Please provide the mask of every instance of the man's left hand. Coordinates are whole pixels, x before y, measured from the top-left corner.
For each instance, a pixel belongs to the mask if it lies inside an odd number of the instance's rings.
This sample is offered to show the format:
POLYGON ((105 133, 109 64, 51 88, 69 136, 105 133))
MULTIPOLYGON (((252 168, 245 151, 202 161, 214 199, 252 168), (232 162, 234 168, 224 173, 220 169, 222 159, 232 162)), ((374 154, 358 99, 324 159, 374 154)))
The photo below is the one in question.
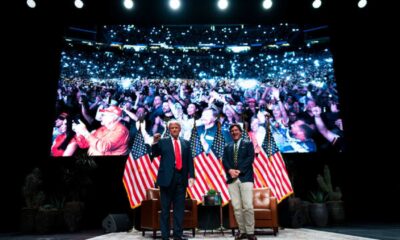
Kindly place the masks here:
POLYGON ((193 178, 189 178, 189 187, 193 187, 194 183, 195 183, 195 179, 193 178))

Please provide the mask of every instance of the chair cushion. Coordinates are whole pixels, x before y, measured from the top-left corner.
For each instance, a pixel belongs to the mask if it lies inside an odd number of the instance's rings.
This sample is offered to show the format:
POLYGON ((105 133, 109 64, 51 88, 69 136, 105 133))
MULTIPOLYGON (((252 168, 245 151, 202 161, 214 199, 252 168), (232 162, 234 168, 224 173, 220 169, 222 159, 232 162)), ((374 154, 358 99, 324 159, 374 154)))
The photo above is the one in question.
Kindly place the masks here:
POLYGON ((270 207, 269 189, 255 189, 253 195, 254 196, 253 203, 255 209, 259 208, 264 209, 269 209, 270 207))
POLYGON ((272 219, 272 214, 271 210, 267 209, 254 209, 254 215, 256 220, 267 220, 272 219))

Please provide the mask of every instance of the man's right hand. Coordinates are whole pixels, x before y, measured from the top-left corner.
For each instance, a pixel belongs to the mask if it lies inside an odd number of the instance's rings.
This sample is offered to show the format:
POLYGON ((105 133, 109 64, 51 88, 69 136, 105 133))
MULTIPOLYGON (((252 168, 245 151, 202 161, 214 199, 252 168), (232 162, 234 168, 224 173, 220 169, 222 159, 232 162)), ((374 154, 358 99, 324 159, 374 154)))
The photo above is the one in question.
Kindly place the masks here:
POLYGON ((232 179, 233 178, 237 178, 239 176, 240 172, 240 170, 235 169, 231 169, 230 168, 229 173, 232 179))
POLYGON ((160 141, 161 135, 160 133, 157 133, 153 135, 153 144, 154 144, 158 143, 159 139, 160 141))

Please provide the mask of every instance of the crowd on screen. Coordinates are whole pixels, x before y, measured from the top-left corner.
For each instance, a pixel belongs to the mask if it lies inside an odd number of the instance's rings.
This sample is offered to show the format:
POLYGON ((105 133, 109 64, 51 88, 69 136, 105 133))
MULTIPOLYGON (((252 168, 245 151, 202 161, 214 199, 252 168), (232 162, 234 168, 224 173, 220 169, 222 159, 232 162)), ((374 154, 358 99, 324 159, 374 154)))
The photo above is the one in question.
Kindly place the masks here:
POLYGON ((70 156, 79 151, 87 151, 93 155, 112 155, 127 154, 130 147, 122 147, 117 150, 109 148, 116 142, 120 145, 132 146, 135 134, 140 131, 146 143, 151 145, 154 133, 167 134, 166 125, 169 120, 174 119, 180 121, 182 126, 181 137, 189 140, 195 126, 205 151, 211 151, 216 131, 221 129, 226 143, 231 141, 228 130, 231 123, 238 123, 242 125, 258 151, 269 127, 281 152, 311 152, 329 150, 341 151, 343 147, 343 130, 331 56, 326 49, 287 51, 271 51, 263 48, 245 53, 228 53, 218 49, 182 51, 174 49, 148 50, 141 52, 119 51, 79 50, 71 47, 62 53, 61 68, 61 77, 57 94, 56 108, 57 116, 54 126, 52 156, 70 156), (116 127, 121 131, 120 139, 112 143, 106 141, 107 134, 116 127), (99 136, 100 128, 104 136, 99 136), (105 137, 104 143, 100 140, 105 137))
POLYGON ((129 89, 125 89, 114 82, 104 83, 97 86, 93 84, 85 85, 83 81, 75 79, 62 84, 58 90, 57 103, 57 111, 60 115, 55 122, 60 126, 60 118, 68 125, 67 119, 79 118, 87 127, 89 131, 99 128, 101 120, 101 110, 114 106, 121 109, 121 122, 129 129, 130 139, 138 130, 137 122, 142 122, 142 132, 147 143, 151 145, 151 136, 157 133, 166 133, 166 123, 171 119, 176 119, 182 122, 182 137, 189 140, 192 127, 196 124, 200 135, 204 134, 204 146, 209 148, 215 134, 215 126, 220 126, 224 134, 226 143, 230 141, 228 130, 230 123, 241 123, 253 138, 261 143, 265 134, 266 126, 270 126, 278 146, 282 152, 313 152, 333 144, 342 136, 342 127, 337 100, 329 87, 325 89, 308 86, 296 86, 288 88, 285 83, 278 87, 263 83, 256 89, 245 90, 235 87, 235 82, 226 80, 214 83, 192 80, 177 80, 173 81, 148 79, 137 81, 129 89))

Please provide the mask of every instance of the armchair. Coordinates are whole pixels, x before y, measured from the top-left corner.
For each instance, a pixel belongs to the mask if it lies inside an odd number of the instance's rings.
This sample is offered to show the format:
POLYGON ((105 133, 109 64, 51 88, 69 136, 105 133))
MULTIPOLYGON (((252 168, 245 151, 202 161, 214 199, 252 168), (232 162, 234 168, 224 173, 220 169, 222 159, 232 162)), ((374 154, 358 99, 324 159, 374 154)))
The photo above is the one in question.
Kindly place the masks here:
MULTIPOLYGON (((255 228, 272 228, 275 236, 278 232, 278 222, 277 203, 277 199, 271 195, 269 188, 262 188, 258 189, 254 189, 253 196, 254 213, 255 221, 255 228)), ((236 222, 232 205, 230 202, 229 207, 229 226, 232 230, 233 236, 236 228, 238 228, 237 222, 236 222)))
MULTIPOLYGON (((156 238, 156 233, 160 228, 160 216, 161 210, 160 193, 159 189, 151 188, 146 190, 146 199, 142 201, 141 206, 141 224, 142 236, 144 236, 146 230, 153 231, 153 238, 156 238)), ((197 207, 197 203, 195 200, 187 199, 185 201, 185 206, 183 223, 182 225, 183 229, 192 229, 193 238, 195 236, 195 229, 198 223, 197 207)), ((170 213, 170 223, 172 229, 173 219, 172 215, 173 211, 171 208, 170 213)))

